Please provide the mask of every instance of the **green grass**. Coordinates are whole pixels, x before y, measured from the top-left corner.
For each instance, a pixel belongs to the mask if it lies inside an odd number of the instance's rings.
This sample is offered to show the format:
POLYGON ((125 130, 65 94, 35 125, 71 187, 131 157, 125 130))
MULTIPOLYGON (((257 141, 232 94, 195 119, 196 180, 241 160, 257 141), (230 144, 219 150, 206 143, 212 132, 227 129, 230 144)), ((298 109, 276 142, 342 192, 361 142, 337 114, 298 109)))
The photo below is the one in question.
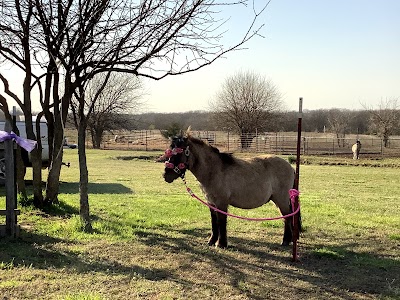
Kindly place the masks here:
MULTIPOLYGON (((282 222, 250 222, 234 219, 228 220, 229 249, 221 250, 206 246, 210 225, 209 210, 187 194, 181 180, 168 185, 162 178, 163 164, 151 160, 162 153, 123 151, 88 150, 90 206, 94 231, 91 235, 80 230, 78 181, 79 177, 77 150, 67 150, 63 161, 72 163, 70 168, 63 167, 61 175, 59 203, 43 211, 24 206, 19 219, 21 234, 19 239, 0 238, 0 295, 9 299, 272 299, 400 299, 400 260, 399 256, 400 212, 397 193, 399 189, 398 177, 400 161, 395 159, 378 161, 360 160, 360 165, 340 165, 320 163, 326 159, 313 158, 313 164, 301 165, 300 187, 303 224, 306 230, 299 241, 300 263, 291 263, 291 248, 280 247, 283 229, 282 222)), ((278 212, 273 204, 252 210, 229 209, 234 213, 251 217, 277 216, 278 212)), ((195 193, 202 196, 195 178, 189 173, 186 180, 195 193)), ((0 208, 5 202, 4 191, 0 189, 0 208)))

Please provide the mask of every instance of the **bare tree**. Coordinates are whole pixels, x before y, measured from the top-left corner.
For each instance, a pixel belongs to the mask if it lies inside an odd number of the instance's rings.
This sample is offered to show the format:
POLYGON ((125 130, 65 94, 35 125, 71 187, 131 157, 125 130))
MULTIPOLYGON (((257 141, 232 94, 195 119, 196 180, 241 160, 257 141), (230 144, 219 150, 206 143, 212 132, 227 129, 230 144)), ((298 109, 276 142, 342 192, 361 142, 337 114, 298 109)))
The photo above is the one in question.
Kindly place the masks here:
MULTIPOLYGON (((65 79, 65 94, 61 99, 62 113, 66 111, 65 107, 72 97, 72 92, 98 73, 111 71, 118 72, 126 72, 159 80, 167 76, 182 74, 195 71, 210 64, 230 51, 239 50, 242 45, 257 34, 263 25, 256 27, 255 22, 268 3, 257 12, 247 31, 236 44, 226 47, 219 42, 224 33, 222 29, 225 20, 217 18, 218 10, 226 6, 239 5, 246 7, 247 0, 220 2, 212 0, 197 0, 192 2, 163 0, 155 2, 143 1, 139 4, 128 1, 73 1, 60 5, 58 1, 51 1, 46 5, 38 5, 40 22, 46 35, 46 43, 43 47, 49 54, 50 61, 55 61, 64 69, 65 79)), ((62 141, 59 136, 54 141, 54 155, 53 164, 50 169, 46 197, 51 202, 57 194, 58 179, 61 162, 59 153, 62 141)), ((61 103, 55 103, 55 109, 61 103)), ((61 120, 55 116, 55 121, 61 120)), ((65 125, 64 114, 62 118, 65 125)), ((60 130, 61 126, 55 126, 60 130)))
POLYGON ((393 133, 395 129, 399 127, 400 123, 400 116, 399 107, 397 103, 397 99, 390 99, 385 101, 381 101, 377 109, 369 109, 370 117, 370 130, 377 135, 383 139, 384 147, 388 147, 389 143, 389 138, 393 133))
MULTIPOLYGON (((127 74, 120 74, 116 73, 111 75, 104 89, 96 100, 97 91, 101 88, 106 76, 105 74, 96 75, 89 83, 86 89, 86 110, 88 111, 93 104, 93 108, 88 119, 88 128, 91 134, 93 148, 100 148, 102 141, 103 133, 108 130, 123 128, 127 128, 130 123, 132 123, 132 119, 128 118, 128 114, 140 109, 142 102, 140 101, 143 91, 143 87, 141 81, 135 76, 127 74)), ((76 101, 72 101, 72 105, 77 107, 76 101)))
POLYGON ((251 72, 239 72, 226 79, 214 102, 210 103, 210 108, 214 112, 214 120, 219 128, 225 128, 237 132, 241 138, 241 143, 243 148, 249 148, 257 130, 265 130, 271 121, 272 113, 280 109, 282 104, 281 95, 276 86, 269 80, 267 80, 259 75, 251 72))
MULTIPOLYGON (((257 26, 256 21, 269 2, 259 9, 249 7, 254 13, 254 17, 248 26, 248 30, 232 45, 225 46, 221 41, 225 31, 224 26, 226 19, 220 17, 219 12, 226 6, 242 6, 245 10, 249 0, 233 0, 223 1, 209 0, 179 1, 165 0, 156 1, 144 0, 139 2, 127 0, 93 0, 89 1, 69 0, 26 0, 19 2, 9 1, 10 6, 30 5, 34 19, 34 30, 29 31, 29 49, 26 53, 33 53, 37 60, 37 67, 45 71, 45 83, 44 96, 41 102, 44 113, 54 125, 53 154, 46 186, 46 200, 51 203, 55 201, 58 193, 62 154, 63 132, 68 108, 74 94, 79 103, 76 111, 79 139, 84 136, 88 122, 85 105, 85 90, 94 76, 101 73, 122 72, 159 80, 167 76, 177 75, 195 71, 209 65, 229 52, 240 49, 251 38, 258 35, 263 25, 257 26), (63 80, 63 94, 59 95, 59 86, 63 80), (51 106, 53 110, 53 115, 48 114, 51 106), (47 101, 53 99, 53 104, 47 101)), ((80 190, 81 204, 87 203, 87 169, 84 149, 79 149, 81 176, 80 190)), ((83 214, 88 222, 88 209, 83 214)), ((85 143, 78 143, 78 147, 84 147, 85 143)), ((10 14, 19 15, 10 9, 10 14)))
POLYGON ((22 87, 23 95, 22 99, 12 90, 7 79, 4 75, 0 74, 0 79, 4 87, 4 93, 3 98, 6 99, 6 96, 14 100, 22 111, 25 117, 26 133, 29 139, 37 140, 38 146, 31 152, 33 172, 33 186, 34 200, 33 202, 36 207, 43 207, 43 196, 41 187, 42 179, 41 166, 42 168, 41 153, 41 139, 35 136, 40 134, 40 115, 37 119, 37 123, 33 125, 32 116, 32 105, 31 94, 35 85, 41 92, 41 86, 39 80, 39 76, 34 75, 33 66, 37 52, 33 49, 32 44, 35 42, 31 35, 37 30, 37 23, 34 16, 35 7, 33 1, 28 0, 19 2, 9 1, 2 1, 1 10, 2 16, 0 19, 0 62, 9 64, 24 71, 25 75, 22 87), (36 130, 33 129, 36 124, 36 130))
MULTIPOLYGON (((80 175, 79 189, 80 197, 80 215, 84 232, 91 232, 92 230, 89 207, 88 186, 88 173, 86 153, 86 146, 85 146, 87 126, 91 115, 94 109, 94 107, 104 90, 110 77, 111 73, 109 72, 103 79, 103 80, 93 96, 90 102, 85 101, 87 96, 86 89, 84 84, 79 84, 76 91, 74 92, 74 96, 76 99, 76 103, 72 102, 71 106, 75 124, 78 130, 78 151, 80 175)), ((87 84, 91 81, 85 83, 87 84)))
POLYGON ((350 117, 349 111, 342 109, 330 109, 328 112, 328 122, 330 130, 336 135, 336 136, 338 147, 345 147, 345 138, 348 128, 350 117))

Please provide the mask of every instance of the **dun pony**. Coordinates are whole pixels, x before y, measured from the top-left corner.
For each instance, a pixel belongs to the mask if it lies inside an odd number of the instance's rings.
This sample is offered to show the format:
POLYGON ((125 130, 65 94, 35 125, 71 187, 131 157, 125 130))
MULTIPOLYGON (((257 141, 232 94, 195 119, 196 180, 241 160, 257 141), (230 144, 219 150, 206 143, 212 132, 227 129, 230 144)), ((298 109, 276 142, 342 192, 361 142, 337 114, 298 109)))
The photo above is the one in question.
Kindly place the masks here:
MULTIPOLYGON (((216 148, 199 139, 192 137, 189 131, 185 134, 173 138, 170 147, 165 154, 167 158, 164 176, 165 181, 169 183, 180 177, 184 177, 186 170, 190 170, 198 180, 208 203, 222 211, 227 212, 229 205, 244 209, 250 209, 262 206, 272 200, 279 209, 282 215, 286 215, 292 213, 289 191, 294 186, 295 172, 291 165, 285 160, 276 156, 266 157, 256 157, 250 160, 244 160, 236 158, 230 154, 221 152, 216 148)), ((223 248, 227 248, 227 216, 210 208, 212 231, 208 244, 223 248)), ((289 245, 292 240, 292 216, 285 219, 282 245, 289 245)), ((301 228, 300 217, 299 218, 299 228, 301 228)))

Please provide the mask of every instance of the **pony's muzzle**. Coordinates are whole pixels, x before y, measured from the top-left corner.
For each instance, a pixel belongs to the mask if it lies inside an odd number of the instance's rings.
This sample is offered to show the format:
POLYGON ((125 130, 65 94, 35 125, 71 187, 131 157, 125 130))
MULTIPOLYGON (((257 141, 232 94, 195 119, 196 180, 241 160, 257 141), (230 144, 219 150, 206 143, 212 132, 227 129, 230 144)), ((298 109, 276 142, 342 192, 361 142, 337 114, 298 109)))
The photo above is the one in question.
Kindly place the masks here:
POLYGON ((164 180, 168 183, 171 183, 175 180, 173 178, 165 177, 164 176, 164 180))
POLYGON ((180 176, 176 176, 178 175, 170 169, 169 169, 165 171, 163 175, 164 179, 167 183, 172 183, 175 179, 179 177, 180 176))

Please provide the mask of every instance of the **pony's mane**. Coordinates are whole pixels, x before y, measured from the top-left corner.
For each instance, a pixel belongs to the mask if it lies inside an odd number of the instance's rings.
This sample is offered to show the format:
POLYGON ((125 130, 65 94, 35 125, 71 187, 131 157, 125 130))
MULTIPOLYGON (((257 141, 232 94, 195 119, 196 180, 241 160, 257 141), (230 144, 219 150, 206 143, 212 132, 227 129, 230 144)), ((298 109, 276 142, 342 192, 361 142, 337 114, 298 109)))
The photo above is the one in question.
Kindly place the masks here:
POLYGON ((211 149, 214 153, 218 155, 222 162, 226 164, 230 164, 230 165, 235 163, 235 159, 232 154, 223 152, 221 152, 215 147, 207 143, 200 139, 187 134, 187 138, 193 143, 198 145, 207 147, 211 149))

